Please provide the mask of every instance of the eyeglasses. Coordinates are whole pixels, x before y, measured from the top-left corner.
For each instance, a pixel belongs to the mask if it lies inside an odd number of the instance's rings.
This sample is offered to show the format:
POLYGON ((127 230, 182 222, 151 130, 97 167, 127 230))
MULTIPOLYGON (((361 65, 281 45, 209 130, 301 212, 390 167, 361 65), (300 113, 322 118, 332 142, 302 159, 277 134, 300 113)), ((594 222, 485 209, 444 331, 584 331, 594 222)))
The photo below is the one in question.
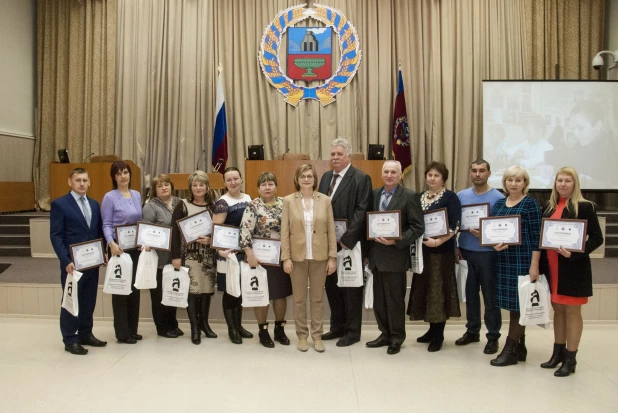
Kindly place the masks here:
POLYGON ((302 180, 312 179, 314 178, 313 175, 300 175, 299 179, 302 180))

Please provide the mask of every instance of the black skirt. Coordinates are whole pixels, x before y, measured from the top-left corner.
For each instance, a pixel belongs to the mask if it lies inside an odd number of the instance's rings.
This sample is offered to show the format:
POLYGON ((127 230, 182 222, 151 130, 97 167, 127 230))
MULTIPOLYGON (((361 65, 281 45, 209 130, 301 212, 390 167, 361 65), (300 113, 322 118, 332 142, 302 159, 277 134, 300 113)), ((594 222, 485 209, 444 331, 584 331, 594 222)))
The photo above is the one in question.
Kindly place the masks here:
POLYGON ((287 297, 292 295, 292 288, 291 279, 289 275, 283 271, 283 266, 264 266, 267 272, 269 293, 269 300, 273 300, 287 297))

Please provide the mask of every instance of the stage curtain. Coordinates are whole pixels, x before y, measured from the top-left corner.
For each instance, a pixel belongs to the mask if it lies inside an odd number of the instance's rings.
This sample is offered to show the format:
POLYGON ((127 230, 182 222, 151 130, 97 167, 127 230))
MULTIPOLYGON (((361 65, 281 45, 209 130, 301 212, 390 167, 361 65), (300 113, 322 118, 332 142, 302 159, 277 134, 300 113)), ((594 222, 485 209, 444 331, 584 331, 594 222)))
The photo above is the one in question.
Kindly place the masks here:
POLYGON ((38 208, 48 210, 50 206, 49 191, 49 163, 57 159, 57 149, 68 148, 72 162, 82 162, 94 154, 112 154, 114 149, 114 139, 116 24, 116 0, 37 0, 37 131, 33 169, 38 208))

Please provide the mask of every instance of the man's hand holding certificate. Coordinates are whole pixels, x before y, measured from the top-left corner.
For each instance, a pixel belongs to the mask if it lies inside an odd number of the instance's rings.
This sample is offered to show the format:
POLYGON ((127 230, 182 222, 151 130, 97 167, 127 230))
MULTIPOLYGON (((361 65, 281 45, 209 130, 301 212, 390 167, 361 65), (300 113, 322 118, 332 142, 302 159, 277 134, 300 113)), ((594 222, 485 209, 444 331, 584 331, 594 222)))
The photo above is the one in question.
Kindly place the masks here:
POLYGON ((367 240, 373 240, 377 238, 381 238, 395 240, 399 240, 402 238, 401 223, 401 211, 377 211, 373 212, 367 212, 367 240))

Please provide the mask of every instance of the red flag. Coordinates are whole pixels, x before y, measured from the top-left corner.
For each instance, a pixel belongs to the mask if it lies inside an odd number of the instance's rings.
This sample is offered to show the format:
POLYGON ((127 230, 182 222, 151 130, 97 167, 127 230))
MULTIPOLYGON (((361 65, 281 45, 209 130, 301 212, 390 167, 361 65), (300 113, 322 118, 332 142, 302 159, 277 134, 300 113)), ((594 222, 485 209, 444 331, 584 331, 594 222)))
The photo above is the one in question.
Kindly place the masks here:
POLYGON ((398 70, 398 89, 395 101, 392 140, 392 150, 393 158, 401 163, 403 175, 404 175, 412 168, 412 162, 409 131, 404 91, 404 87, 401 70, 398 70))

